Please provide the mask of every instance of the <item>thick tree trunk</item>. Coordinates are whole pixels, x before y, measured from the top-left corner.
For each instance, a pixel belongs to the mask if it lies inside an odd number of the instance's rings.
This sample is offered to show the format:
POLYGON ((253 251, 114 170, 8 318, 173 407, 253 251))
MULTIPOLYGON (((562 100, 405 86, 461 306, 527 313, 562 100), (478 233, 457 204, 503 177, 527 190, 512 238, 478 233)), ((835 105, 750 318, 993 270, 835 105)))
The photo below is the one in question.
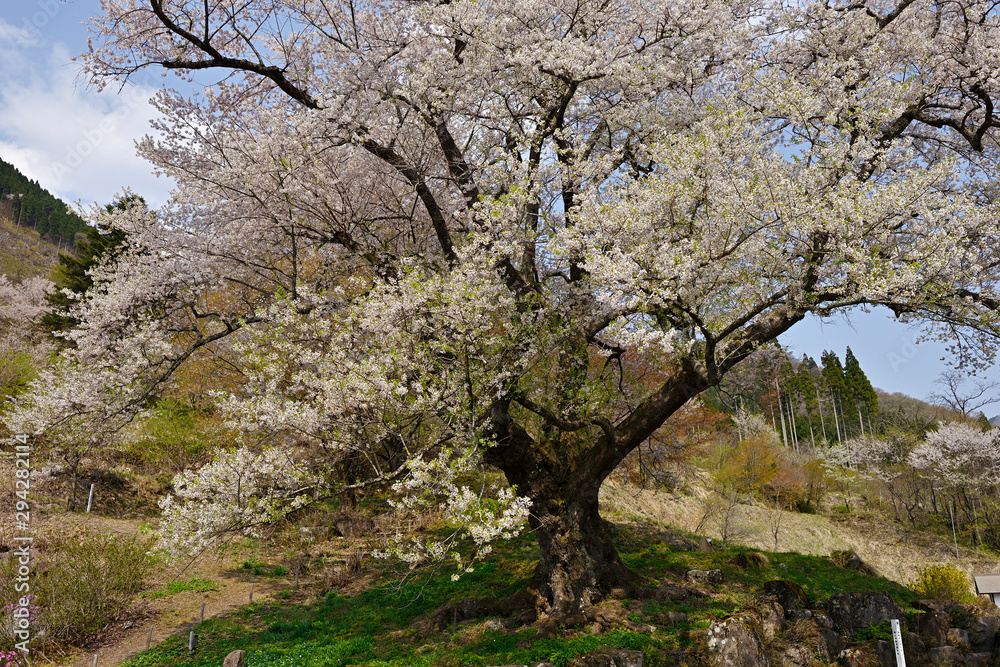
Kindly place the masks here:
POLYGON ((594 492, 579 494, 559 494, 563 497, 533 497, 533 509, 530 524, 540 548, 540 558, 534 578, 538 599, 536 610, 540 619, 560 620, 583 612, 608 594, 612 588, 624 587, 639 580, 621 561, 611 539, 609 527, 599 515, 596 488, 594 492))
POLYGON ((535 439, 511 417, 512 398, 495 401, 485 416, 491 426, 490 435, 496 444, 485 451, 485 461, 501 470, 518 494, 533 501, 528 520, 539 545, 540 557, 532 588, 536 591, 536 612, 540 622, 557 623, 588 613, 590 607, 617 587, 635 594, 635 587, 642 584, 642 578, 629 570, 622 562, 612 541, 609 527, 598 514, 598 493, 606 478, 626 456, 650 436, 676 410, 710 385, 693 364, 686 364, 677 374, 616 424, 599 417, 584 421, 566 420, 522 396, 516 400, 523 408, 543 418, 546 424, 535 439))

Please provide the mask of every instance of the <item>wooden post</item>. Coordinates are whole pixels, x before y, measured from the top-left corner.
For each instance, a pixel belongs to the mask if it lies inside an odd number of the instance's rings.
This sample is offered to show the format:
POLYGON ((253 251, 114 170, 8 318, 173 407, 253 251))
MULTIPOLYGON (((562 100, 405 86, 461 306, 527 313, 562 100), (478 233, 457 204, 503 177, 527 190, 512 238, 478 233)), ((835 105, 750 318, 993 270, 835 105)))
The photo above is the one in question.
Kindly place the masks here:
POLYGON ((251 586, 249 594, 249 600, 252 604, 253 597, 254 583, 251 583, 251 586))
POLYGON ((93 667, 97 667, 98 663, 98 654, 94 654, 93 661, 93 667))
POLYGON ((194 630, 191 630, 189 637, 189 652, 193 652, 195 648, 196 644, 196 636, 194 630))
POLYGON ((151 645, 151 641, 153 630, 152 626, 148 632, 147 638, 146 649, 147 650, 149 650, 151 645))
POLYGON ((92 483, 90 488, 87 507, 86 511, 88 514, 91 510, 92 503, 94 495, 95 484, 92 483))
POLYGON ((199 625, 203 624, 204 620, 205 608, 205 604, 203 601, 201 604, 200 618, 199 621, 199 625))

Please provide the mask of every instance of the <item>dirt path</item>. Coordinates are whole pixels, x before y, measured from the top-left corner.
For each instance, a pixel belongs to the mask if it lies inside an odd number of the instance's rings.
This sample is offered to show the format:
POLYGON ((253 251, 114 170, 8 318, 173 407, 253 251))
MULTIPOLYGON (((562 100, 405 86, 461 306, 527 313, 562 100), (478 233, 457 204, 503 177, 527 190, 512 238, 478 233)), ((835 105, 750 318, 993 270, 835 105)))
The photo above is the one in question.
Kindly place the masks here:
POLYGON ((82 653, 76 658, 63 664, 69 667, 93 667, 93 655, 97 653, 99 666, 104 667, 122 664, 146 648, 149 630, 153 629, 150 646, 155 646, 169 637, 178 636, 186 638, 191 630, 197 630, 201 604, 205 602, 205 618, 209 619, 226 614, 248 603, 252 583, 254 601, 268 600, 278 591, 287 587, 288 583, 282 580, 241 578, 223 570, 212 572, 208 567, 200 567, 197 571, 184 573, 184 577, 210 578, 220 584, 219 590, 200 593, 187 591, 168 596, 155 601, 151 606, 161 611, 152 621, 141 625, 137 624, 111 639, 105 644, 82 653))

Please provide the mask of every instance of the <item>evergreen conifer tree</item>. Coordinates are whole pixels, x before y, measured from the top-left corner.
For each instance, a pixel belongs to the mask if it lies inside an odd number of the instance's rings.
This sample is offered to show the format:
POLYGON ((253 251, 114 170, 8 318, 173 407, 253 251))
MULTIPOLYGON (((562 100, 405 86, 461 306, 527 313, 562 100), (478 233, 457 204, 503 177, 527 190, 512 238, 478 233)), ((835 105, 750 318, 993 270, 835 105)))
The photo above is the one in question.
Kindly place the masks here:
POLYGON ((844 399, 845 405, 859 403, 864 405, 868 415, 875 416, 878 412, 878 396, 849 346, 846 351, 844 366, 844 381, 846 390, 844 399))
MULTIPOLYGON (((75 256, 65 253, 60 253, 59 262, 51 276, 56 290, 46 297, 53 309, 42 317, 42 324, 50 331, 66 331, 79 323, 69 313, 71 307, 79 298, 93 287, 94 281, 87 271, 107 259, 111 259, 122 246, 127 236, 123 231, 96 227, 86 227, 86 240, 78 243, 75 256), (78 296, 70 296, 62 290, 68 290, 78 296)), ((126 206, 136 202, 146 203, 140 195, 130 195, 105 206, 109 212, 115 209, 124 210, 126 206)))

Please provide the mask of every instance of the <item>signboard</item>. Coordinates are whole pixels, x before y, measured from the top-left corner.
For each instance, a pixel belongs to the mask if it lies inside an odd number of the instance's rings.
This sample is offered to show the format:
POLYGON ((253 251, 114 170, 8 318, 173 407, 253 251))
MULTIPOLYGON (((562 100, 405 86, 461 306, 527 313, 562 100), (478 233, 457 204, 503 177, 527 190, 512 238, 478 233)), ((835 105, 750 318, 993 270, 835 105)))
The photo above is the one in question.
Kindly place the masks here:
POLYGON ((905 655, 904 657, 902 638, 900 628, 900 623, 898 619, 892 619, 890 620, 895 650, 897 667, 905 667, 905 655))

